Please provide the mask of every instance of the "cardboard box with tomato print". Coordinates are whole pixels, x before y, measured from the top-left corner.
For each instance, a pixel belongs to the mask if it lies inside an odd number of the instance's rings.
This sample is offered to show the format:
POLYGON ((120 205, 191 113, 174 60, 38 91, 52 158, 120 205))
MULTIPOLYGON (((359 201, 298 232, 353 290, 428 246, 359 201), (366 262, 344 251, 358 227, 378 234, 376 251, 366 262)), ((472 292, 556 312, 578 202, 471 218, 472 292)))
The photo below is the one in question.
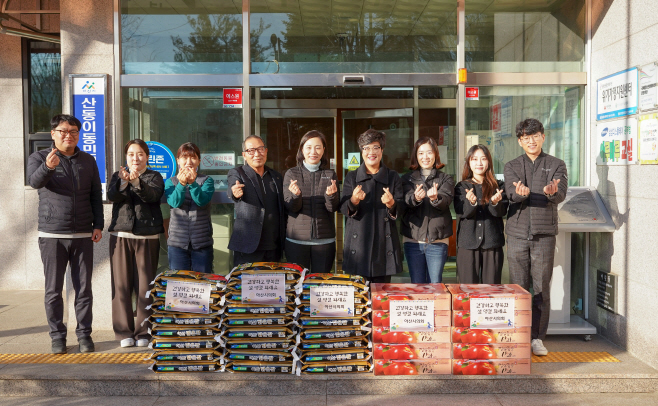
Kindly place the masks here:
POLYGON ((463 310, 468 311, 472 310, 470 300, 472 298, 513 298, 514 306, 514 310, 519 311, 530 311, 532 304, 532 298, 530 293, 518 285, 514 284, 495 285, 481 284, 450 284, 446 285, 452 296, 452 311, 463 310))
MULTIPOLYGON (((384 310, 374 310, 372 313, 372 322, 374 326, 390 327, 390 311, 384 310)), ((451 326, 451 312, 448 310, 434 310, 434 326, 451 326)))
POLYGON ((373 354, 375 359, 396 360, 427 359, 444 359, 451 358, 451 344, 447 343, 425 343, 403 344, 392 344, 378 343, 373 345, 373 354))
POLYGON ((434 311, 451 310, 451 303, 450 305, 451 296, 444 284, 437 283, 433 284, 397 284, 375 283, 371 286, 372 310, 390 310, 390 302, 394 300, 430 300, 434 301, 434 311))
POLYGON ((452 327, 452 332, 451 337, 452 343, 477 344, 513 344, 530 343, 531 331, 531 327, 523 327, 507 329, 473 329, 461 327, 452 327))
MULTIPOLYGON (((470 310, 453 310, 451 324, 455 327, 470 327, 470 323, 471 319, 470 315, 470 310)), ((514 327, 528 327, 532 325, 532 312, 529 310, 514 310, 514 327)))
POLYGON ((405 344, 418 343, 449 343, 451 338, 450 327, 435 327, 432 331, 422 332, 391 331, 388 327, 373 327, 373 332, 372 339, 373 343, 405 344))
POLYGON ((453 359, 469 359, 473 360, 478 359, 527 359, 531 358, 531 347, 529 343, 505 344, 470 344, 454 343, 452 346, 452 353, 451 355, 453 359))
POLYGON ((517 375, 530 374, 531 366, 531 359, 512 359, 470 360, 452 359, 452 375, 517 375))
POLYGON ((374 371, 376 376, 387 375, 417 375, 440 374, 448 375, 451 374, 451 359, 423 359, 401 360, 381 360, 375 360, 374 371))

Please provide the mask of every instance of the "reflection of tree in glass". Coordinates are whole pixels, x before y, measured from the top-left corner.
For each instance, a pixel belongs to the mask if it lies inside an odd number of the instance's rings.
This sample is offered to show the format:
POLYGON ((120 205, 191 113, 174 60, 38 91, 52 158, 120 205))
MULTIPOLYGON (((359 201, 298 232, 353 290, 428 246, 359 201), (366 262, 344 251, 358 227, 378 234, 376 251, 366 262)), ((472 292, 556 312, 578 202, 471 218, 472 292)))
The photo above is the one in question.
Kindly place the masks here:
MULTIPOLYGON (((179 36, 171 36, 174 48, 174 61, 179 62, 238 62, 242 60, 242 24, 240 15, 199 15, 195 17, 188 16, 187 20, 192 29, 187 43, 179 36)), ((257 40, 264 30, 268 28, 261 20, 260 25, 251 31, 251 49, 252 57, 259 57, 269 47, 258 45, 257 40)))
POLYGON ((151 44, 151 33, 143 34, 138 33, 145 18, 136 15, 122 14, 121 17, 121 28, 123 61, 134 61, 136 52, 140 51, 141 56, 145 61, 149 62, 156 59, 156 53, 155 49, 151 49, 151 53, 146 59, 142 53, 144 48, 151 44))
POLYGON ((61 113, 62 107, 61 61, 59 52, 40 52, 30 54, 30 95, 32 118, 32 125, 31 132, 46 132, 50 131, 49 121, 52 116, 61 113))
MULTIPOLYGON (((298 14, 289 14, 283 23, 285 27, 279 40, 280 53, 277 59, 281 62, 291 62, 301 54, 310 59, 314 54, 320 62, 419 62, 456 60, 456 25, 450 22, 450 17, 454 18, 455 12, 447 13, 445 24, 437 24, 432 33, 415 31, 412 23, 405 35, 400 33, 399 18, 391 15, 380 15, 368 12, 355 22, 346 22, 339 28, 328 19, 325 23, 327 36, 310 36, 298 33, 303 32, 298 14)), ((311 61, 305 58, 304 62, 311 61)))

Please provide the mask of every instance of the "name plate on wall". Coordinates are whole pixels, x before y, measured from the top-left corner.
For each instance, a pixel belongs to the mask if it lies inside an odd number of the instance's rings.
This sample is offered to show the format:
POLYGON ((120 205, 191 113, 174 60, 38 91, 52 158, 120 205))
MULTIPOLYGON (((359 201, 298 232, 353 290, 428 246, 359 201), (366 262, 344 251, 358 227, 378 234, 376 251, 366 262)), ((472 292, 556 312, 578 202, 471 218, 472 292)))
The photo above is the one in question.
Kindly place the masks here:
POLYGON ((616 314, 617 312, 617 302, 618 280, 618 275, 597 270, 597 306, 616 314))

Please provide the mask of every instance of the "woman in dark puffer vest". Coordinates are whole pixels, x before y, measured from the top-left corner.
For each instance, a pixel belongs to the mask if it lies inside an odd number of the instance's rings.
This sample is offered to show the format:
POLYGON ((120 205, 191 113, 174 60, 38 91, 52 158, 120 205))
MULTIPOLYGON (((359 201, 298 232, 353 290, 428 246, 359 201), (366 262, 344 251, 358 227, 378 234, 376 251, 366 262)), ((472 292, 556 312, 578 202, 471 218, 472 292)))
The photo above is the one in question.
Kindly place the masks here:
POLYGON ((213 245, 211 215, 211 201, 214 191, 214 180, 209 176, 197 172, 200 162, 200 149, 194 144, 189 142, 181 145, 176 154, 179 171, 177 176, 167 179, 165 186, 165 194, 168 203, 171 207, 171 213, 168 234, 168 250, 169 268, 173 270, 189 270, 206 273, 212 273, 213 267, 213 245))
POLYGON ((332 270, 336 250, 334 218, 334 212, 339 208, 340 198, 336 184, 337 177, 335 171, 328 169, 328 160, 325 155, 326 147, 326 138, 321 132, 314 130, 308 132, 302 137, 297 154, 297 166, 288 170, 284 178, 284 199, 288 216, 285 249, 287 261, 299 264, 315 273, 326 273, 332 270))
POLYGON ((160 201, 164 191, 164 182, 160 173, 147 169, 149 150, 147 144, 142 140, 130 140, 124 148, 127 166, 114 173, 108 186, 107 195, 109 201, 113 202, 111 223, 109 227, 110 235, 110 253, 113 327, 116 339, 120 340, 121 347, 139 346, 144 348, 149 342, 148 324, 141 327, 140 323, 152 313, 145 308, 151 303, 151 299, 144 296, 157 271, 160 246, 159 234, 164 232, 160 201), (137 299, 137 325, 133 315, 132 295, 133 291, 137 299))
POLYGON ((441 163, 437 144, 435 140, 429 137, 424 137, 416 141, 410 167, 411 171, 402 177, 404 197, 407 208, 403 218, 402 227, 402 233, 404 237, 404 250, 412 283, 441 283, 443 270, 448 254, 448 239, 453 233, 451 213, 449 207, 452 201, 454 192, 454 181, 451 176, 440 171, 445 165, 441 163))

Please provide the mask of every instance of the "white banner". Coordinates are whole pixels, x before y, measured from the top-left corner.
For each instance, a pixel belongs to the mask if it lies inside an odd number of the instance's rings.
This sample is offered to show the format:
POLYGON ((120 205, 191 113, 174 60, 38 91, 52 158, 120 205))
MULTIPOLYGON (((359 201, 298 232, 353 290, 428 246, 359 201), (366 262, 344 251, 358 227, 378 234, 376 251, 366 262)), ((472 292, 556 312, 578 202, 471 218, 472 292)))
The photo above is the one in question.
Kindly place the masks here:
POLYGON ((210 311, 209 305, 210 301, 210 296, 212 285, 205 283, 178 281, 168 281, 166 288, 165 305, 166 310, 171 311, 176 311, 190 313, 199 313, 208 314, 210 311))
POLYGON ((599 153, 596 160, 597 165, 623 165, 636 164, 638 160, 637 155, 637 144, 638 128, 637 119, 633 118, 626 118, 596 124, 596 133, 593 137, 599 146, 599 153))
POLYGON ((470 297, 470 328, 475 329, 500 328, 511 328, 515 327, 514 322, 515 297, 485 298, 470 297))
POLYGON ((264 274, 252 275, 242 274, 241 279, 241 283, 242 303, 269 304, 285 304, 287 300, 285 289, 285 274, 264 274))
POLYGON ((639 83, 640 89, 639 102, 639 106, 642 111, 652 110, 658 107, 658 70, 655 62, 647 65, 642 66, 639 71, 639 83))
POLYGON ((342 317, 353 317, 355 312, 354 307, 354 286, 310 286, 310 315, 313 317, 331 317, 335 316, 342 317))
POLYGON ((434 331, 435 328, 434 323, 435 319, 434 314, 434 300, 390 300, 390 327, 391 331, 434 331))
POLYGON ((638 68, 631 68, 597 80, 597 120, 602 120, 636 114, 638 107, 638 68))

